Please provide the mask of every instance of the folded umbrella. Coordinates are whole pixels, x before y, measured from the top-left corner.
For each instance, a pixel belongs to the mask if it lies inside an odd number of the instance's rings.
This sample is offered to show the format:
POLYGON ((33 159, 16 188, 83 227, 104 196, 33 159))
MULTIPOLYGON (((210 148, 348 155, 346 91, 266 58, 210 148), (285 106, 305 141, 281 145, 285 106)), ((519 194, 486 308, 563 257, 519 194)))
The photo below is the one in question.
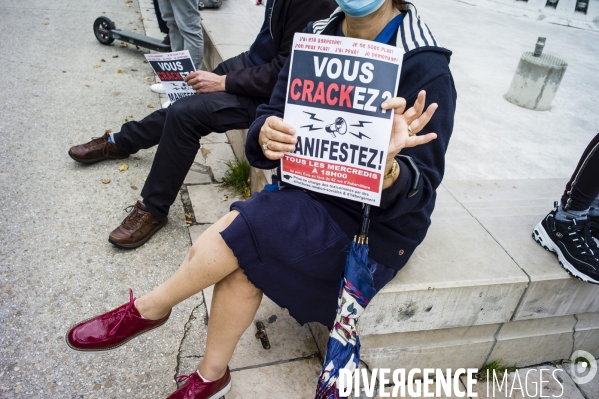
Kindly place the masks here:
POLYGON ((336 318, 329 336, 325 361, 319 379, 316 391, 315 399, 340 399, 338 383, 340 369, 346 369, 352 372, 358 368, 360 357, 360 342, 357 329, 358 319, 376 292, 372 278, 373 268, 368 258, 368 245, 367 234, 370 221, 370 205, 364 205, 363 216, 360 234, 356 236, 351 244, 340 285, 336 318))

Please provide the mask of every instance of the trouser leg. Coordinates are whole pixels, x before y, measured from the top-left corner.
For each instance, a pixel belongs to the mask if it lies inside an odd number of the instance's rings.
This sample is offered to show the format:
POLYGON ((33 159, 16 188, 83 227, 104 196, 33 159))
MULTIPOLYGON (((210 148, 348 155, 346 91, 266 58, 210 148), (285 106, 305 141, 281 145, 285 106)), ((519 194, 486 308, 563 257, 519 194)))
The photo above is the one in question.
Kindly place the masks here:
POLYGON ((249 107, 241 102, 238 96, 222 92, 190 96, 181 99, 169 106, 163 131, 150 173, 145 183, 141 194, 145 205, 153 216, 160 220, 167 216, 170 207, 174 201, 189 169, 193 162, 200 146, 199 138, 213 132, 221 133, 233 129, 243 129, 248 128, 255 117, 255 108, 258 104, 249 107))
POLYGON ((113 138, 118 149, 121 154, 128 155, 136 153, 141 149, 148 149, 158 144, 162 134, 167 113, 167 109, 162 109, 153 112, 140 121, 131 121, 123 124, 119 133, 113 134, 113 138))
MULTIPOLYGON (((171 1, 175 22, 183 42, 183 50, 188 50, 197 70, 202 68, 204 47, 203 34, 198 6, 198 0, 179 0, 175 1, 171 1)), ((174 50, 172 51, 180 51, 180 49, 174 50)))
POLYGON ((599 193, 599 134, 597 134, 588 145, 583 154, 570 180, 567 184, 561 200, 561 204, 565 210, 580 211, 588 210, 592 203, 597 200, 599 193))
POLYGON ((171 43, 171 47, 172 51, 180 51, 184 49, 184 41, 180 31, 175 20, 174 10, 172 5, 171 0, 158 0, 161 12, 162 17, 166 23, 169 30, 169 36, 171 43))
POLYGON ((167 34, 169 33, 168 27, 167 27, 166 23, 162 17, 158 0, 153 0, 153 2, 158 23, 160 31, 167 34))
MULTIPOLYGON (((133 121, 123 124, 119 133, 113 134, 113 138, 120 153, 127 155, 133 154, 142 149, 150 148, 158 144, 164 128, 167 113, 167 109, 163 109, 153 112, 140 121, 133 121)), ((219 75, 225 75, 231 71, 249 67, 246 57, 246 52, 223 62, 216 67, 213 72, 219 75)), ((258 99, 241 96, 237 96, 239 102, 249 110, 252 122, 255 114, 255 108, 262 103, 268 102, 268 99, 258 99)))

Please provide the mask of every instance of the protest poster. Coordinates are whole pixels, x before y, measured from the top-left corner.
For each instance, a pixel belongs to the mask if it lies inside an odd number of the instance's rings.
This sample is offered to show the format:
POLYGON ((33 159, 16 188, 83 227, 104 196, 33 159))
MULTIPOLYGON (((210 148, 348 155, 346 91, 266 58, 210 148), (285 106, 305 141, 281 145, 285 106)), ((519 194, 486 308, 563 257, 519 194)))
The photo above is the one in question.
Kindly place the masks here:
POLYGON ((387 99, 394 97, 399 80, 403 51, 395 47, 375 42, 351 38, 296 33, 292 48, 290 73, 288 83, 284 120, 296 129, 297 144, 295 152, 285 154, 281 161, 281 171, 282 181, 314 191, 362 202, 376 206, 380 204, 386 156, 391 132, 393 111, 381 109, 381 104, 387 99))
POLYGON ((156 74, 160 79, 167 95, 172 104, 177 100, 184 97, 196 94, 195 90, 185 83, 184 78, 195 69, 188 50, 176 52, 155 54, 145 54, 146 58, 156 74))

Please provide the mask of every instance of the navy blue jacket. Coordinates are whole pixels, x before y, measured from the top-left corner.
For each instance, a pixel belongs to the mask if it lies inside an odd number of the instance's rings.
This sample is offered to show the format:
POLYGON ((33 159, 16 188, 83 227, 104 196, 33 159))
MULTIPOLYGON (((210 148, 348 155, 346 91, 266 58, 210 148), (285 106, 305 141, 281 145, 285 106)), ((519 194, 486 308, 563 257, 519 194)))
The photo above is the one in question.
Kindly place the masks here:
MULTIPOLYGON (((400 159, 400 175, 394 185, 383 191, 380 207, 372 207, 372 220, 369 233, 370 257, 383 264, 396 269, 403 267, 415 249, 423 240, 430 225, 430 217, 435 205, 436 191, 444 175, 445 155, 453 128, 457 94, 449 67, 450 51, 439 46, 426 25, 419 19, 413 6, 407 4, 404 20, 397 33, 389 42, 405 49, 397 96, 406 98, 408 106, 414 103, 420 90, 426 90, 426 105, 436 102, 439 106, 433 117, 421 133, 435 132, 439 137, 428 144, 402 150, 401 154, 411 156, 422 173, 417 195, 407 198, 415 179, 409 166, 400 159)), ((249 130, 245 149, 247 158, 253 166, 263 169, 277 168, 281 162, 268 160, 264 155, 258 140, 260 130, 266 118, 272 115, 283 117, 289 69, 289 59, 281 71, 269 104, 260 106, 257 111, 257 117, 249 130)), ((316 197, 351 240, 358 233, 362 207, 361 203, 314 192, 316 197)), ((338 26, 344 16, 342 12, 335 12, 329 19, 309 24, 306 32, 333 35, 339 33, 338 26)))
MULTIPOLYGON (((328 16, 335 8, 336 4, 335 0, 268 0, 266 5, 265 18, 261 30, 256 39, 257 43, 251 46, 250 51, 255 51, 261 46, 271 46, 267 52, 272 56, 271 62, 228 72, 226 76, 225 89, 227 93, 257 97, 269 97, 276 83, 278 75, 290 52, 294 34, 301 31, 309 21, 328 16), (270 35, 271 41, 265 40, 264 33, 270 35)), ((261 54, 262 58, 267 55, 261 54)))

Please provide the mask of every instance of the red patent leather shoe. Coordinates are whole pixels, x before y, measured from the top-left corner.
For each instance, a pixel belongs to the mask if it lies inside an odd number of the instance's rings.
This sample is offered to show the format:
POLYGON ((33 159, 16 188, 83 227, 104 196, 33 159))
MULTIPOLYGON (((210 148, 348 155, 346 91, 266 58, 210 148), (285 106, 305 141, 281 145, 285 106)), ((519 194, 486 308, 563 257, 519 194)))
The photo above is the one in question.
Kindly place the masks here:
POLYGON ((218 399, 225 395, 231 388, 231 377, 229 369, 228 367, 223 377, 218 380, 210 382, 204 382, 197 372, 197 371, 189 375, 182 375, 177 378, 177 382, 187 381, 183 386, 171 394, 167 399, 218 399))
POLYGON ((69 347, 75 350, 84 351, 101 351, 113 349, 125 344, 130 340, 139 335, 149 331, 162 325, 167 321, 171 314, 170 310, 166 316, 158 320, 150 320, 142 317, 134 305, 135 299, 132 290, 129 288, 130 298, 129 303, 123 305, 113 310, 82 322, 76 325, 69 330, 66 335, 66 342, 69 347))

